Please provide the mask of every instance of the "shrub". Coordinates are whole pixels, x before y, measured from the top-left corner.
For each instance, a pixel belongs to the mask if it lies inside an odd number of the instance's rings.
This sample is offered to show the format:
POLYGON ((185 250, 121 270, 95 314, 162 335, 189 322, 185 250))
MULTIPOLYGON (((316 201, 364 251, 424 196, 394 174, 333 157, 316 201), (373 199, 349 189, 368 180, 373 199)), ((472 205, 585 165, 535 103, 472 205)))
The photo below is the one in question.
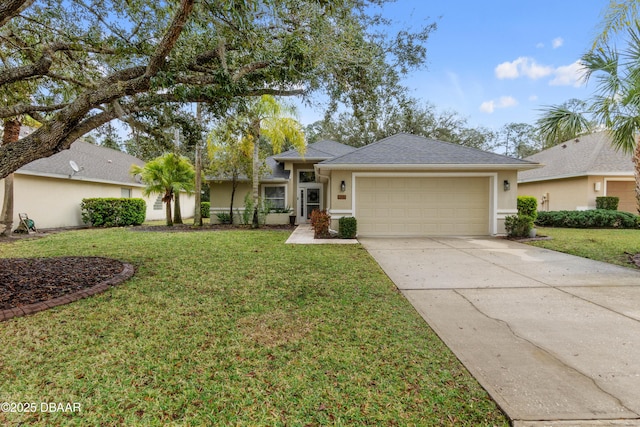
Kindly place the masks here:
POLYGON ((603 196, 599 197, 596 197, 596 209, 612 210, 615 211, 618 209, 619 197, 611 196, 603 196))
POLYGON ((531 231, 534 223, 533 219, 529 216, 519 214, 519 215, 506 216, 505 221, 505 228, 509 237, 529 237, 531 231))
POLYGON ((517 204, 518 214, 521 215, 527 216, 531 218, 535 221, 537 214, 537 209, 538 203, 536 198, 532 196, 517 196, 517 204))
POLYGON ((330 237, 329 229, 330 221, 330 216, 325 209, 321 211, 317 210, 312 211, 311 216, 311 224, 314 231, 314 238, 326 238, 330 237))
POLYGON ((143 199, 135 198, 84 198, 81 203, 81 209, 82 221, 95 227, 111 227, 135 225, 139 225, 144 222, 146 215, 146 204, 143 199))
POLYGON ((218 221, 222 224, 231 224, 232 222, 232 220, 230 214, 225 212, 221 212, 216 215, 218 219, 218 221))
POLYGON ((339 219, 339 230, 338 228, 340 238, 352 239, 356 237, 357 231, 357 222, 356 218, 352 217, 343 217, 339 219))
POLYGON ((210 218, 210 202, 201 202, 200 209, 202 218, 210 218))
POLYGON ((536 224, 541 226, 571 228, 617 228, 624 229, 639 228, 640 224, 638 217, 630 213, 618 211, 601 209, 596 210, 576 211, 559 211, 539 212, 536 224))

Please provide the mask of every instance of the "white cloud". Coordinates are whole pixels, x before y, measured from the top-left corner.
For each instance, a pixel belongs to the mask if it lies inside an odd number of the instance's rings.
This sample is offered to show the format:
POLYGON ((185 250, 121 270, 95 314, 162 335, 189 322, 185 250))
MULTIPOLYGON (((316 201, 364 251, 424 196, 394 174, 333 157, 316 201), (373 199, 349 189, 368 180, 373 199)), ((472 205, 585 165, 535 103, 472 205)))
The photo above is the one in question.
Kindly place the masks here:
POLYGON ((536 101, 538 100, 538 96, 534 94, 532 95, 530 95, 528 99, 530 101, 536 101))
POLYGON ((518 105, 518 103, 516 99, 510 96, 503 96, 496 100, 485 101, 481 104, 479 108, 481 112, 484 112, 489 114, 493 113, 495 109, 512 107, 518 105))
POLYGON ((560 47, 563 45, 564 41, 562 37, 558 37, 552 40, 552 45, 553 49, 555 49, 560 47))
POLYGON ((585 70, 584 65, 578 60, 571 64, 566 66, 561 66, 555 69, 554 74, 555 77, 548 84, 552 86, 570 86, 579 87, 585 84, 584 80, 585 70))
POLYGON ((493 112, 495 108, 494 101, 492 100, 490 101, 484 101, 480 106, 479 110, 482 112, 489 113, 489 114, 493 113, 493 112))
POLYGON ((547 76, 553 73, 553 67, 537 64, 533 58, 525 57, 520 57, 515 60, 510 62, 504 62, 498 65, 495 69, 495 74, 498 79, 513 79, 524 76, 534 80, 547 76))

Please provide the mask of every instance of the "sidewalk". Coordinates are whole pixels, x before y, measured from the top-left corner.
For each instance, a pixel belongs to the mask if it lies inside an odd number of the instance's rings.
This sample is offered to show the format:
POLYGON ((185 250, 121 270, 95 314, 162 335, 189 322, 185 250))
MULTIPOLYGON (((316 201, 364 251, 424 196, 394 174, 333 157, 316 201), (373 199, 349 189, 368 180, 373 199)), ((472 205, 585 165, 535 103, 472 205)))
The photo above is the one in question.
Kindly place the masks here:
POLYGON ((313 230, 310 224, 299 224, 285 243, 288 244, 357 244, 359 243, 357 239, 315 239, 313 230))

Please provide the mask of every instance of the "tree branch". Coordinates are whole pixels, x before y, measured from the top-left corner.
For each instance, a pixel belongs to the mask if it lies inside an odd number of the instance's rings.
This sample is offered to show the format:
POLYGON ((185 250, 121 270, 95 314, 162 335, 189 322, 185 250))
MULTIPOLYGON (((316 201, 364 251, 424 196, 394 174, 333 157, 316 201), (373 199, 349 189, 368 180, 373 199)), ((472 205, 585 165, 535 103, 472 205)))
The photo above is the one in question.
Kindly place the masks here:
POLYGON ((30 6, 34 0, 5 0, 0 3, 0 27, 4 26, 7 22, 30 6))
POLYGON ((20 104, 7 107, 0 107, 0 118, 2 119, 16 116, 26 114, 30 114, 38 112, 50 112, 59 110, 67 106, 69 104, 60 104, 47 106, 43 105, 37 105, 20 104))

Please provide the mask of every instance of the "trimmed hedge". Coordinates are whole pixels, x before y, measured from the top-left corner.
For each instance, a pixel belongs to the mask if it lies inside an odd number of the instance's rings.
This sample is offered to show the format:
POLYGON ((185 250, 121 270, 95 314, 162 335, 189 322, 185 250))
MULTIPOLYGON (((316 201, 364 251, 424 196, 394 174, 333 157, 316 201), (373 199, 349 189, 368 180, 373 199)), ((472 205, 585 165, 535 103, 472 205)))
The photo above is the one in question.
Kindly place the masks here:
POLYGON ((113 227, 135 225, 139 225, 143 223, 146 217, 146 204, 144 200, 139 198, 84 198, 81 203, 81 207, 82 221, 95 227, 113 227))
POLYGON ((312 211, 311 216, 311 224, 314 231, 314 238, 329 238, 330 236, 329 230, 330 222, 330 216, 327 212, 326 209, 321 211, 316 209, 312 211))
POLYGON ((517 214, 519 215, 514 215, 505 217, 505 229, 509 237, 529 237, 531 231, 533 227, 534 221, 530 216, 517 214))
POLYGON ((355 238, 357 233, 357 222, 356 218, 352 217, 343 217, 338 220, 339 226, 338 232, 340 238, 351 239, 355 238))
POLYGON ((210 202, 201 202, 200 208, 201 212, 201 217, 204 218, 210 218, 210 202))
POLYGON ((536 198, 532 196, 517 196, 517 206, 518 214, 532 218, 535 222, 537 215, 537 209, 538 203, 536 198))
POLYGON ((611 196, 602 196, 600 197, 596 197, 596 209, 614 210, 614 211, 618 209, 619 201, 619 197, 611 196))
POLYGON ((568 228, 612 228, 627 229, 640 228, 640 217, 626 212, 601 209, 596 210, 576 211, 551 211, 547 212, 543 211, 539 212, 536 224, 540 226, 568 228))

